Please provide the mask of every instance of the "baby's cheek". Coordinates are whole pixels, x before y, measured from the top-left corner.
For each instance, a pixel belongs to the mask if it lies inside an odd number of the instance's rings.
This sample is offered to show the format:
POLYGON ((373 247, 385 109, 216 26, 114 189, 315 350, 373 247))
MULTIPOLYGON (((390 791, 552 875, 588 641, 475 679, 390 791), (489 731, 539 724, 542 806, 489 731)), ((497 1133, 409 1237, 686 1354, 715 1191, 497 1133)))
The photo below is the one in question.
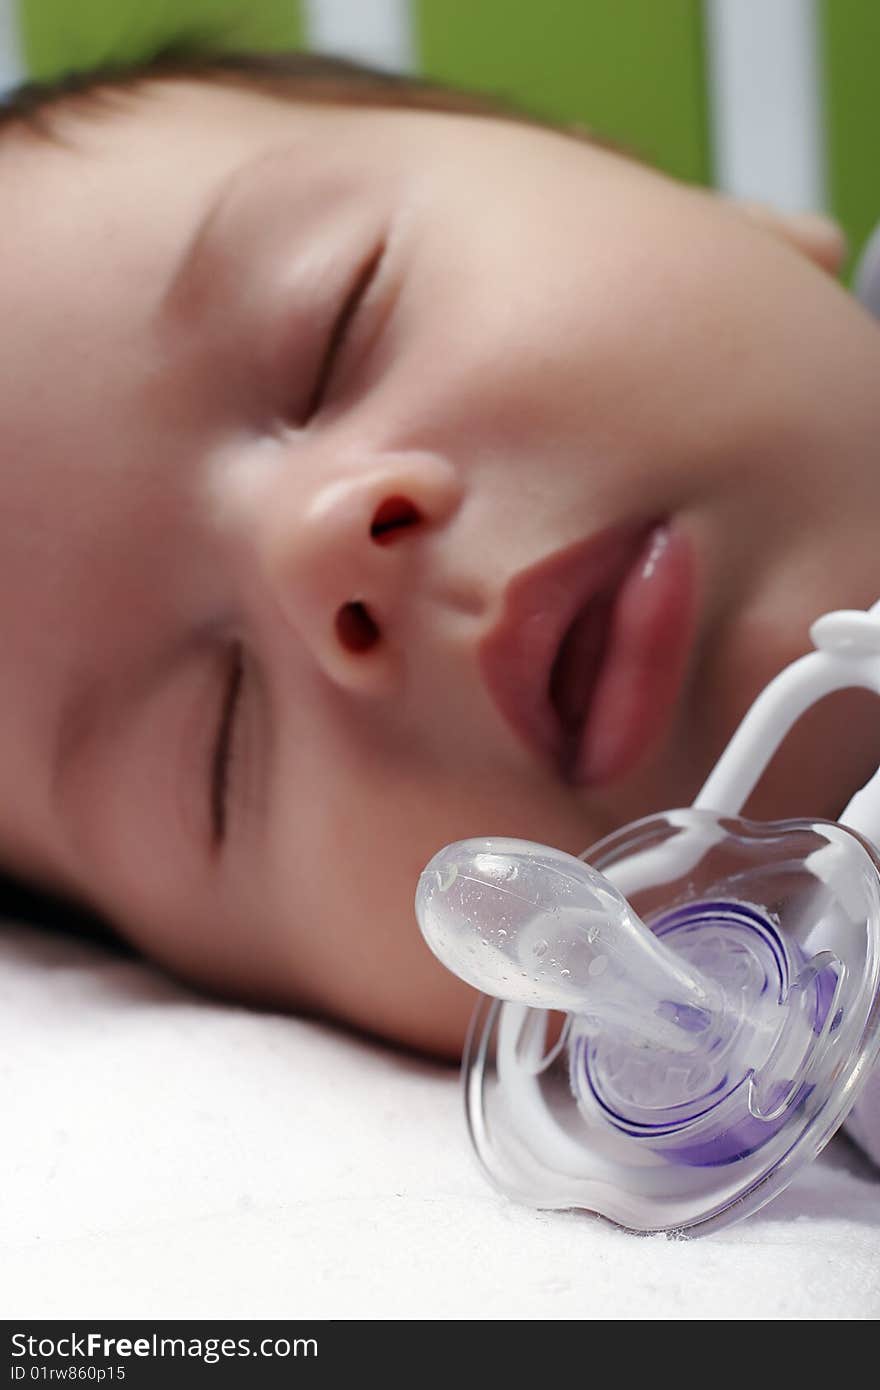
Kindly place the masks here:
MULTIPOLYGON (((469 1022, 479 996, 477 992, 452 975, 435 959, 422 940, 414 916, 406 936, 394 948, 378 946, 375 951, 364 950, 363 933, 369 934, 369 928, 360 923, 358 938, 340 939, 322 960, 314 962, 310 979, 297 981, 296 993, 303 987, 311 1011, 399 1045, 455 1062, 460 1059, 469 1022)), ((385 928, 379 928, 374 935, 381 938, 385 928)))

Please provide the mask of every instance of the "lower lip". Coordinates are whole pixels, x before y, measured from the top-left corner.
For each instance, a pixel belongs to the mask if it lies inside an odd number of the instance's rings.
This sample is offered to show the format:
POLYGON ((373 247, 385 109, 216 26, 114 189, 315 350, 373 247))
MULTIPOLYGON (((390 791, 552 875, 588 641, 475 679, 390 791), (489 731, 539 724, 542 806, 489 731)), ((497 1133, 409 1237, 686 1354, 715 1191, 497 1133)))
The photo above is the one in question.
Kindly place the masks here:
POLYGON ((603 662, 589 704, 586 721, 565 773, 573 784, 603 786, 623 778, 644 759, 668 727, 683 682, 695 626, 695 577, 692 550, 685 537, 664 524, 653 529, 618 591, 611 612, 603 662))

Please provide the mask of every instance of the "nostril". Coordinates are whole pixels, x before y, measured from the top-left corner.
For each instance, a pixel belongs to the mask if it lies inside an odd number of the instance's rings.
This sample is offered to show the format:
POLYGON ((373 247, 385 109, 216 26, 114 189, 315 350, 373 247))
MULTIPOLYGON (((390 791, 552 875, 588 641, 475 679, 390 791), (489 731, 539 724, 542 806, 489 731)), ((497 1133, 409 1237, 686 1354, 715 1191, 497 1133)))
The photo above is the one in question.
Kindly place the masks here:
POLYGON ((383 501, 375 512, 370 530, 371 538, 379 545, 389 545, 396 537, 397 531, 416 524, 422 519, 418 509, 408 498, 401 496, 393 496, 383 501))
POLYGON ((337 635, 342 646, 351 653, 360 653, 369 650, 379 641, 380 635, 378 627, 363 603, 356 601, 343 604, 337 612, 335 623, 337 635))

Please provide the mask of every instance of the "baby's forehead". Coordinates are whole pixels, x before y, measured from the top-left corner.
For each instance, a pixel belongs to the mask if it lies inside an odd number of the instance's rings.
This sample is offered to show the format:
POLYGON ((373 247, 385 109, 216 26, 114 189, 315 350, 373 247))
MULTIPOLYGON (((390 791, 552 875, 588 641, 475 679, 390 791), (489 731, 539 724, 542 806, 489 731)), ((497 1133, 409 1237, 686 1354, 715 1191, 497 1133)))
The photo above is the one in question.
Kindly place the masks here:
POLYGON ((213 183, 262 148, 286 139, 314 143, 327 125, 347 118, 345 108, 308 106, 218 84, 163 80, 112 93, 112 99, 91 104, 80 97, 55 103, 40 125, 10 122, 0 125, 0 179, 5 215, 0 230, 9 248, 18 228, 31 240, 36 225, 41 241, 30 249, 35 256, 53 231, 82 253, 88 242, 75 240, 93 227, 132 220, 132 231, 175 223, 175 212, 185 213, 213 183))
MULTIPOLYGON (((170 92, 153 105, 145 95, 94 118, 76 113, 45 136, 6 130, 0 140, 0 321, 15 328, 0 335, 0 494, 8 564, 29 535, 30 555, 38 561, 43 549, 54 556, 53 574, 93 535, 119 532, 127 521, 119 502, 123 490, 130 506, 150 487, 148 459, 137 438, 155 419, 154 384, 173 377, 173 360, 161 360, 152 329, 164 290, 215 189, 238 160, 260 144, 254 132, 230 151, 224 138, 205 138, 194 120, 181 123, 170 92)), ((32 567, 34 589, 49 585, 41 565, 32 567)), ((193 103, 181 92, 184 113, 191 114, 193 103)), ((186 426, 177 422, 183 448, 186 442, 186 426)))
POLYGON ((124 94, 108 109, 58 108, 46 133, 10 128, 0 135, 0 196, 5 214, 0 222, 0 317, 19 331, 0 345, 0 359, 25 376, 32 355, 67 353, 71 335, 91 337, 100 327, 127 335, 197 230, 216 188, 245 162, 281 141, 296 137, 301 124, 298 107, 234 90, 165 82, 124 94))
MULTIPOLYGON (((170 83, 135 93, 106 113, 72 109, 67 124, 59 115, 52 134, 0 139, 0 266, 0 320, 16 330, 0 335, 0 508, 8 535, 1 564, 7 593, 27 592, 32 616, 20 626, 23 650, 29 625, 65 629, 65 604, 73 594, 99 623, 102 587, 125 560, 126 535, 149 513, 158 529, 181 497, 166 487, 169 477, 184 477, 188 459, 199 457, 205 436, 201 420, 217 399, 217 373, 191 369, 195 351, 223 341, 222 322, 190 311, 182 328, 172 314, 169 331, 158 331, 171 288, 201 263, 230 339, 236 339, 236 274, 219 284, 210 279, 223 260, 210 249, 229 214, 238 229, 270 234, 285 197, 280 177, 273 183, 271 161, 284 151, 295 176, 286 180, 300 210, 309 211, 309 170, 327 170, 318 131, 341 117, 337 110, 311 110, 229 89, 170 83), (88 597, 73 577, 89 576, 88 597)), ((258 262, 266 237, 224 248, 228 265, 241 271, 252 249, 258 262)))
MULTIPOLYGON (((41 316, 50 314, 58 331, 74 305, 87 314, 101 296, 109 308, 137 300, 212 217, 212 203, 223 184, 246 183, 251 165, 286 152, 288 165, 277 173, 276 200, 290 193, 294 182, 304 198, 317 196, 337 165, 361 168, 369 162, 371 179, 393 164, 392 142, 372 132, 411 119, 412 112, 293 101, 220 84, 161 79, 111 94, 113 98, 92 104, 75 100, 53 106, 44 130, 15 125, 0 130, 0 194, 5 212, 0 227, 0 309, 42 338, 41 316)), ((255 205, 254 216, 272 216, 272 209, 255 205)), ((271 193, 269 172, 259 183, 271 193)))

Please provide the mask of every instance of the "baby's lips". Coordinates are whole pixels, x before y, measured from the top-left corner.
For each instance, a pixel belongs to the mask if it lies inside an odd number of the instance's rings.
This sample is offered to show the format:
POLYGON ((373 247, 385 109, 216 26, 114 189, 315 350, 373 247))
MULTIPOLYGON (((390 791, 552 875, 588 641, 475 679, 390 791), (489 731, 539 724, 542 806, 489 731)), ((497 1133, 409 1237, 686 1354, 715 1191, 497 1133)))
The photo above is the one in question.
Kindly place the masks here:
POLYGON ((621 525, 608 528, 547 557, 511 578, 505 590, 501 620, 480 644, 479 661, 486 687, 499 712, 531 751, 556 766, 566 743, 559 715, 551 699, 551 673, 564 638, 577 614, 614 580, 618 580, 639 549, 645 534, 645 525, 621 525))
POLYGON ((623 584, 614 610, 607 655, 602 667, 575 767, 575 780, 588 785, 605 785, 626 775, 656 746, 669 724, 683 683, 694 636, 696 617, 696 598, 693 556, 684 536, 661 525, 648 539, 644 553, 623 584))

